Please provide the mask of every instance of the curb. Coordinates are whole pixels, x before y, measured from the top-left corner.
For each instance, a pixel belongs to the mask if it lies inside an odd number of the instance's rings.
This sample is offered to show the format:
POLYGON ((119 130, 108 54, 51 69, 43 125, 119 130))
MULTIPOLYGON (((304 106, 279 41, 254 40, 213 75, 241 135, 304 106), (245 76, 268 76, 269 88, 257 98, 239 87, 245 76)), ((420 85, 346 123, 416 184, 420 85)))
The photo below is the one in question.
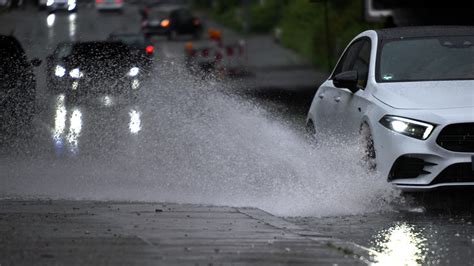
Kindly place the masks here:
POLYGON ((265 224, 287 233, 292 234, 321 243, 325 243, 328 248, 335 249, 346 256, 350 256, 368 265, 373 264, 372 256, 378 252, 366 247, 355 243, 333 238, 329 235, 323 234, 315 231, 304 229, 294 224, 287 221, 283 218, 276 217, 262 210, 253 208, 236 208, 237 211, 251 218, 259 221, 265 224))

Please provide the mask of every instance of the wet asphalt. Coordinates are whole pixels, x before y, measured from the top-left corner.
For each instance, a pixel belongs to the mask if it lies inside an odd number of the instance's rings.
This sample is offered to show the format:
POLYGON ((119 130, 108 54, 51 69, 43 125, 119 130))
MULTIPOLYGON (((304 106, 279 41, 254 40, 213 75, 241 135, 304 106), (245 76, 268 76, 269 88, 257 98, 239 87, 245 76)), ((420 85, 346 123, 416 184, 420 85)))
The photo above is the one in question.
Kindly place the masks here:
MULTIPOLYGON (((474 198, 473 191, 447 191, 418 196, 413 200, 411 196, 403 197, 391 208, 383 212, 370 213, 333 217, 298 217, 284 218, 289 222, 309 231, 316 232, 329 239, 337 239, 351 243, 368 252, 372 261, 385 265, 416 265, 421 264, 454 265, 474 265, 474 219, 472 215, 474 198)), ((122 99, 116 99, 119 107, 107 109, 107 100, 103 98, 92 99, 87 104, 75 105, 66 105, 61 95, 51 92, 45 87, 44 64, 37 69, 38 84, 37 103, 38 114, 33 131, 35 136, 27 141, 10 139, 8 145, 2 144, 1 156, 13 160, 15 156, 26 155, 34 157, 34 151, 28 147, 33 147, 53 158, 61 157, 71 158, 79 152, 94 156, 95 152, 103 153, 104 148, 111 154, 125 147, 116 145, 117 138, 126 146, 133 146, 136 139, 135 132, 150 130, 141 124, 142 106, 138 103, 129 103, 122 99), (112 117, 103 132, 113 132, 109 139, 94 131, 87 132, 88 125, 83 122, 100 124, 106 116, 112 117), (83 134, 92 141, 81 142, 76 138, 79 134, 83 134), (94 144, 98 139, 102 142, 101 151, 94 144), (67 121, 61 126, 61 120, 67 121)), ((19 38, 30 58, 38 57, 43 60, 45 55, 51 53, 57 43, 65 41, 105 39, 112 31, 135 32, 139 30, 139 20, 137 8, 130 5, 123 14, 105 13, 97 13, 91 6, 83 5, 76 14, 58 13, 52 20, 45 11, 37 12, 34 8, 6 13, 0 15, 0 33, 5 34, 12 32, 19 38)), ((246 96, 263 103, 263 107, 278 113, 283 120, 293 116, 297 126, 301 126, 306 109, 310 102, 313 91, 307 91, 301 94, 266 91, 261 93, 252 93, 246 96)), ((182 55, 182 41, 180 42, 162 42, 155 60, 178 58, 182 55)), ((308 261, 275 260, 266 262, 286 264, 316 262, 308 261)), ((190 263, 192 259, 188 261, 173 261, 177 263, 190 263)), ((50 253, 43 252, 47 260, 50 253)), ((251 260, 245 264, 259 263, 251 260)))

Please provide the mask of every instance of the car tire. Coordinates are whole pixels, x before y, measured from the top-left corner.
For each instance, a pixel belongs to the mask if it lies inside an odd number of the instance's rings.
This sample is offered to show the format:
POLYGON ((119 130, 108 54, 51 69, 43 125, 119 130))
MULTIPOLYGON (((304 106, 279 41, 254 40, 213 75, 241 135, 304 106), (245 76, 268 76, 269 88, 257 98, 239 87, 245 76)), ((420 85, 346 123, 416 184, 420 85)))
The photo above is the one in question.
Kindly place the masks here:
POLYGON ((314 124, 312 120, 309 120, 306 124, 305 131, 305 135, 307 140, 311 143, 316 143, 316 129, 314 124))
POLYGON ((363 162, 367 165, 368 169, 372 171, 376 169, 376 152, 373 138, 370 127, 367 123, 363 123, 365 124, 362 124, 360 132, 363 151, 363 162))
POLYGON ((314 136, 316 132, 314 125, 315 124, 311 121, 313 120, 309 120, 306 124, 306 133, 310 136, 314 137, 314 136))

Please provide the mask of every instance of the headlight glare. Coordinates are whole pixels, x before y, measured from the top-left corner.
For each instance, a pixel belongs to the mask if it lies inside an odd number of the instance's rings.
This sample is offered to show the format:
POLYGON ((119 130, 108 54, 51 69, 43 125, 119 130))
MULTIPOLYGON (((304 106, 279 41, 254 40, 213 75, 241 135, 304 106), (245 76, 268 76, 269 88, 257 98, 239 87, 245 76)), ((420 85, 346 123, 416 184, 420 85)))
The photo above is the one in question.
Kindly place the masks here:
POLYGON ((427 139, 430 135, 434 129, 434 125, 428 123, 397 116, 386 115, 379 121, 382 125, 391 130, 404 135, 415 138, 423 140, 427 139))
POLYGON ((160 24, 162 27, 168 27, 170 23, 170 20, 166 19, 165 19, 161 21, 160 24))
POLYGON ((76 78, 77 79, 83 77, 83 73, 81 72, 79 68, 76 68, 72 70, 69 73, 69 74, 72 78, 76 78))
POLYGON ((130 77, 134 77, 138 75, 139 73, 139 68, 137 67, 132 67, 127 74, 130 77))
POLYGON ((66 71, 66 70, 63 66, 59 65, 56 65, 55 70, 55 76, 59 77, 63 77, 65 75, 66 71))
POLYGON ((54 0, 47 0, 47 1, 46 5, 49 6, 51 6, 54 2, 54 0))

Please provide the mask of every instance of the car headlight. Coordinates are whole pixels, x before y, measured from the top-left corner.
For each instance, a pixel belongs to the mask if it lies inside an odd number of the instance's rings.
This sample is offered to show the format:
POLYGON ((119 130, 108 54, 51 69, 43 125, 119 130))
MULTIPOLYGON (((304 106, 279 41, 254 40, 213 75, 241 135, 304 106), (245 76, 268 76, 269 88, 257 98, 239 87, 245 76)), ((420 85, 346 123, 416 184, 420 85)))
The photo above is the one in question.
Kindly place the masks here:
POLYGON ((69 73, 69 74, 72 78, 76 78, 77 79, 83 77, 83 72, 81 72, 79 68, 76 68, 72 70, 69 73))
POLYGON ((63 66, 59 65, 56 65, 55 70, 55 76, 59 77, 63 77, 65 75, 66 71, 66 70, 63 66))
POLYGON ((67 2, 69 6, 74 5, 76 4, 76 0, 68 0, 67 2))
POLYGON ((132 67, 127 74, 130 77, 134 77, 138 75, 139 73, 139 68, 137 67, 132 67))
POLYGON ((379 121, 382 125, 391 130, 404 135, 415 138, 419 139, 424 140, 428 138, 432 132, 435 126, 431 124, 406 118, 388 115, 386 115, 379 121))
POLYGON ((54 1, 55 0, 47 0, 47 1, 46 5, 49 6, 53 5, 54 1))

